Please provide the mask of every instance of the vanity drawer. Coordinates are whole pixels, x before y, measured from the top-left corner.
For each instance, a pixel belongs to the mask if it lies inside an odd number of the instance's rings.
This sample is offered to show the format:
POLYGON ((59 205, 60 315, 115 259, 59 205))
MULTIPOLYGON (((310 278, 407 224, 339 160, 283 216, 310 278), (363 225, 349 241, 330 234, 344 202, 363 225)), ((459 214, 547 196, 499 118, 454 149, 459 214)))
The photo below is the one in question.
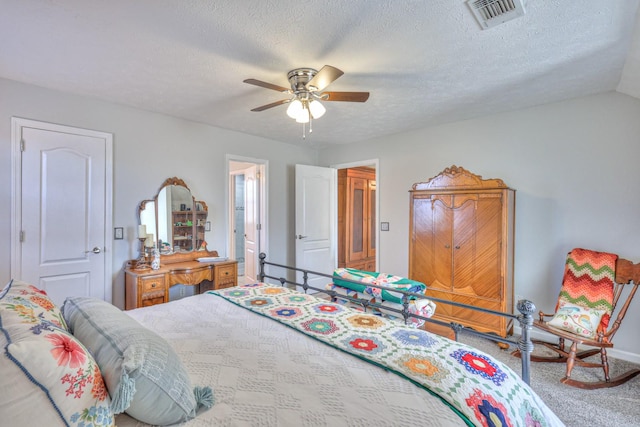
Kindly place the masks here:
POLYGON ((145 276, 139 278, 140 287, 143 294, 153 292, 160 291, 164 292, 166 286, 165 283, 165 275, 158 275, 156 276, 145 276))
POLYGON ((229 287, 236 286, 237 282, 237 263, 236 261, 228 263, 215 265, 215 280, 214 284, 216 289, 228 288, 229 287))
POLYGON ((143 273, 126 270, 125 275, 125 310, 128 310, 146 306, 164 303, 168 301, 168 291, 166 275, 164 273, 160 274, 150 273, 143 273))

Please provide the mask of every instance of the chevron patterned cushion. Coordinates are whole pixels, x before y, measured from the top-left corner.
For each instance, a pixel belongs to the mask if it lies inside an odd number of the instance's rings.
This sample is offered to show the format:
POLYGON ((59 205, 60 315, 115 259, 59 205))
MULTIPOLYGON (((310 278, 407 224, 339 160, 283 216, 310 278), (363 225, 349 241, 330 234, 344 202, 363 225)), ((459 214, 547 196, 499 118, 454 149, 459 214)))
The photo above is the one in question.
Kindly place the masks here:
POLYGON ((603 314, 596 332, 606 332, 612 312, 613 292, 615 277, 615 266, 618 256, 613 254, 577 248, 568 253, 566 262, 563 282, 555 311, 567 304, 571 304, 582 307, 586 310, 600 310, 603 314))

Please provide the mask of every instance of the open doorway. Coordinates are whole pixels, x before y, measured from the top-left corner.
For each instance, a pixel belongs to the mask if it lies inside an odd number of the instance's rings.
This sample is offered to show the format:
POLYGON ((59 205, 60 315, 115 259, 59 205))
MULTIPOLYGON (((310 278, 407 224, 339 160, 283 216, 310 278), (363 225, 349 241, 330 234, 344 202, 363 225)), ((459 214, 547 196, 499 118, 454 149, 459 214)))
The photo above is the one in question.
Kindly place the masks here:
POLYGON ((337 235, 338 267, 345 267, 368 271, 379 271, 378 249, 379 245, 378 226, 379 211, 378 194, 378 160, 366 160, 346 164, 332 165, 338 170, 337 213, 337 235))
MULTIPOLYGON (((379 161, 376 159, 320 167, 296 164, 295 189, 296 223, 295 227, 296 267, 307 270, 325 272, 338 267, 338 238, 346 236, 346 231, 339 233, 336 224, 338 220, 338 184, 337 176, 343 169, 356 168, 370 169, 375 172, 374 178, 370 179, 368 188, 373 189, 369 196, 369 201, 374 202, 367 214, 363 213, 362 218, 367 217, 368 223, 366 228, 370 235, 369 244, 373 245, 375 262, 357 266, 361 269, 369 269, 376 272, 379 268, 379 237, 378 228, 379 208, 379 195, 377 189, 379 185, 379 161), (329 185, 333 190, 329 190, 326 183, 330 181, 329 185), (329 180, 331 174, 334 178, 329 180)), ((361 200, 364 203, 364 194, 361 200)))
POLYGON ((256 282, 258 269, 258 256, 260 252, 266 252, 267 238, 266 215, 267 209, 266 205, 268 200, 266 192, 267 170, 267 162, 263 160, 228 156, 227 160, 229 192, 228 203, 228 221, 229 225, 228 248, 229 257, 238 260, 238 284, 256 282))
POLYGON ((245 246, 244 242, 245 226, 244 218, 245 212, 245 200, 244 193, 245 175, 241 172, 236 173, 232 173, 230 177, 232 180, 231 186, 233 187, 234 195, 231 200, 233 203, 232 209, 233 221, 233 228, 234 232, 233 241, 235 249, 231 255, 234 258, 238 261, 238 276, 244 276, 245 254, 245 246))

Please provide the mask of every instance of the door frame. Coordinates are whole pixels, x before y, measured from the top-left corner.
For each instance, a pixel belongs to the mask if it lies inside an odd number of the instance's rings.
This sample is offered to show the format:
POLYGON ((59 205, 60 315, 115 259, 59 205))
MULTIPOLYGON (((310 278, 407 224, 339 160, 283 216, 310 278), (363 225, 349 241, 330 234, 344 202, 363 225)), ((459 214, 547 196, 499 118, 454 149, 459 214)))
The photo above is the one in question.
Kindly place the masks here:
POLYGON ((236 242, 237 226, 236 220, 235 218, 236 214, 235 210, 237 193, 235 180, 241 175, 244 176, 244 170, 234 171, 230 170, 228 175, 229 179, 229 199, 228 197, 229 205, 229 248, 228 257, 235 259, 237 250, 236 242))
MULTIPOLYGON (((380 268, 380 228, 378 224, 380 223, 380 174, 379 159, 368 159, 370 160, 365 160, 336 164, 332 164, 328 167, 338 170, 366 166, 375 168, 376 196, 375 204, 376 220, 378 223, 375 228, 376 256, 376 267, 377 271, 381 271, 380 268)), ((337 225, 337 205, 336 203, 335 216, 336 216, 335 220, 337 225)), ((335 250, 336 251, 335 256, 337 260, 337 244, 335 250)), ((336 242, 338 238, 337 233, 337 226, 336 229, 336 242)), ((336 195, 337 193, 337 186, 338 184, 336 180, 336 195)))
POLYGON ((106 147, 105 158, 105 200, 104 271, 104 294, 107 302, 111 303, 113 296, 113 258, 112 249, 113 245, 112 236, 113 210, 113 135, 109 133, 17 117, 11 117, 11 156, 12 160, 11 189, 11 254, 10 273, 11 277, 21 277, 22 254, 20 236, 21 232, 22 204, 22 162, 21 137, 23 128, 29 127, 63 133, 70 133, 93 137, 105 140, 106 147))
MULTIPOLYGON (((257 165, 260 174, 259 193, 259 220, 261 228, 259 235, 260 236, 256 253, 258 255, 262 252, 269 253, 268 208, 268 179, 269 161, 264 159, 260 159, 230 154, 227 154, 225 164, 225 201, 226 205, 225 214, 226 215, 225 222, 228 232, 226 235, 226 251, 229 258, 233 259, 235 251, 235 243, 233 233, 234 220, 233 215, 234 203, 231 199, 235 190, 231 188, 233 184, 231 177, 232 173, 229 162, 249 163, 257 165)), ((259 267, 259 261, 257 258, 255 265, 259 267)))

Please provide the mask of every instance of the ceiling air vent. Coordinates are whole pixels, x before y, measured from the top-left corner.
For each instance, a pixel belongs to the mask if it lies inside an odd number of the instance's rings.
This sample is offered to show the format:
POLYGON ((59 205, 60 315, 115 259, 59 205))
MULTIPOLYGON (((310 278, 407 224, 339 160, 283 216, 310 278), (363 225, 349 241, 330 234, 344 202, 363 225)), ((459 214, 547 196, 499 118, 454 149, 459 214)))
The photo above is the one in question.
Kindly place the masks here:
POLYGON ((521 0, 468 0, 467 2, 476 19, 483 29, 487 29, 524 15, 525 11, 521 0))

